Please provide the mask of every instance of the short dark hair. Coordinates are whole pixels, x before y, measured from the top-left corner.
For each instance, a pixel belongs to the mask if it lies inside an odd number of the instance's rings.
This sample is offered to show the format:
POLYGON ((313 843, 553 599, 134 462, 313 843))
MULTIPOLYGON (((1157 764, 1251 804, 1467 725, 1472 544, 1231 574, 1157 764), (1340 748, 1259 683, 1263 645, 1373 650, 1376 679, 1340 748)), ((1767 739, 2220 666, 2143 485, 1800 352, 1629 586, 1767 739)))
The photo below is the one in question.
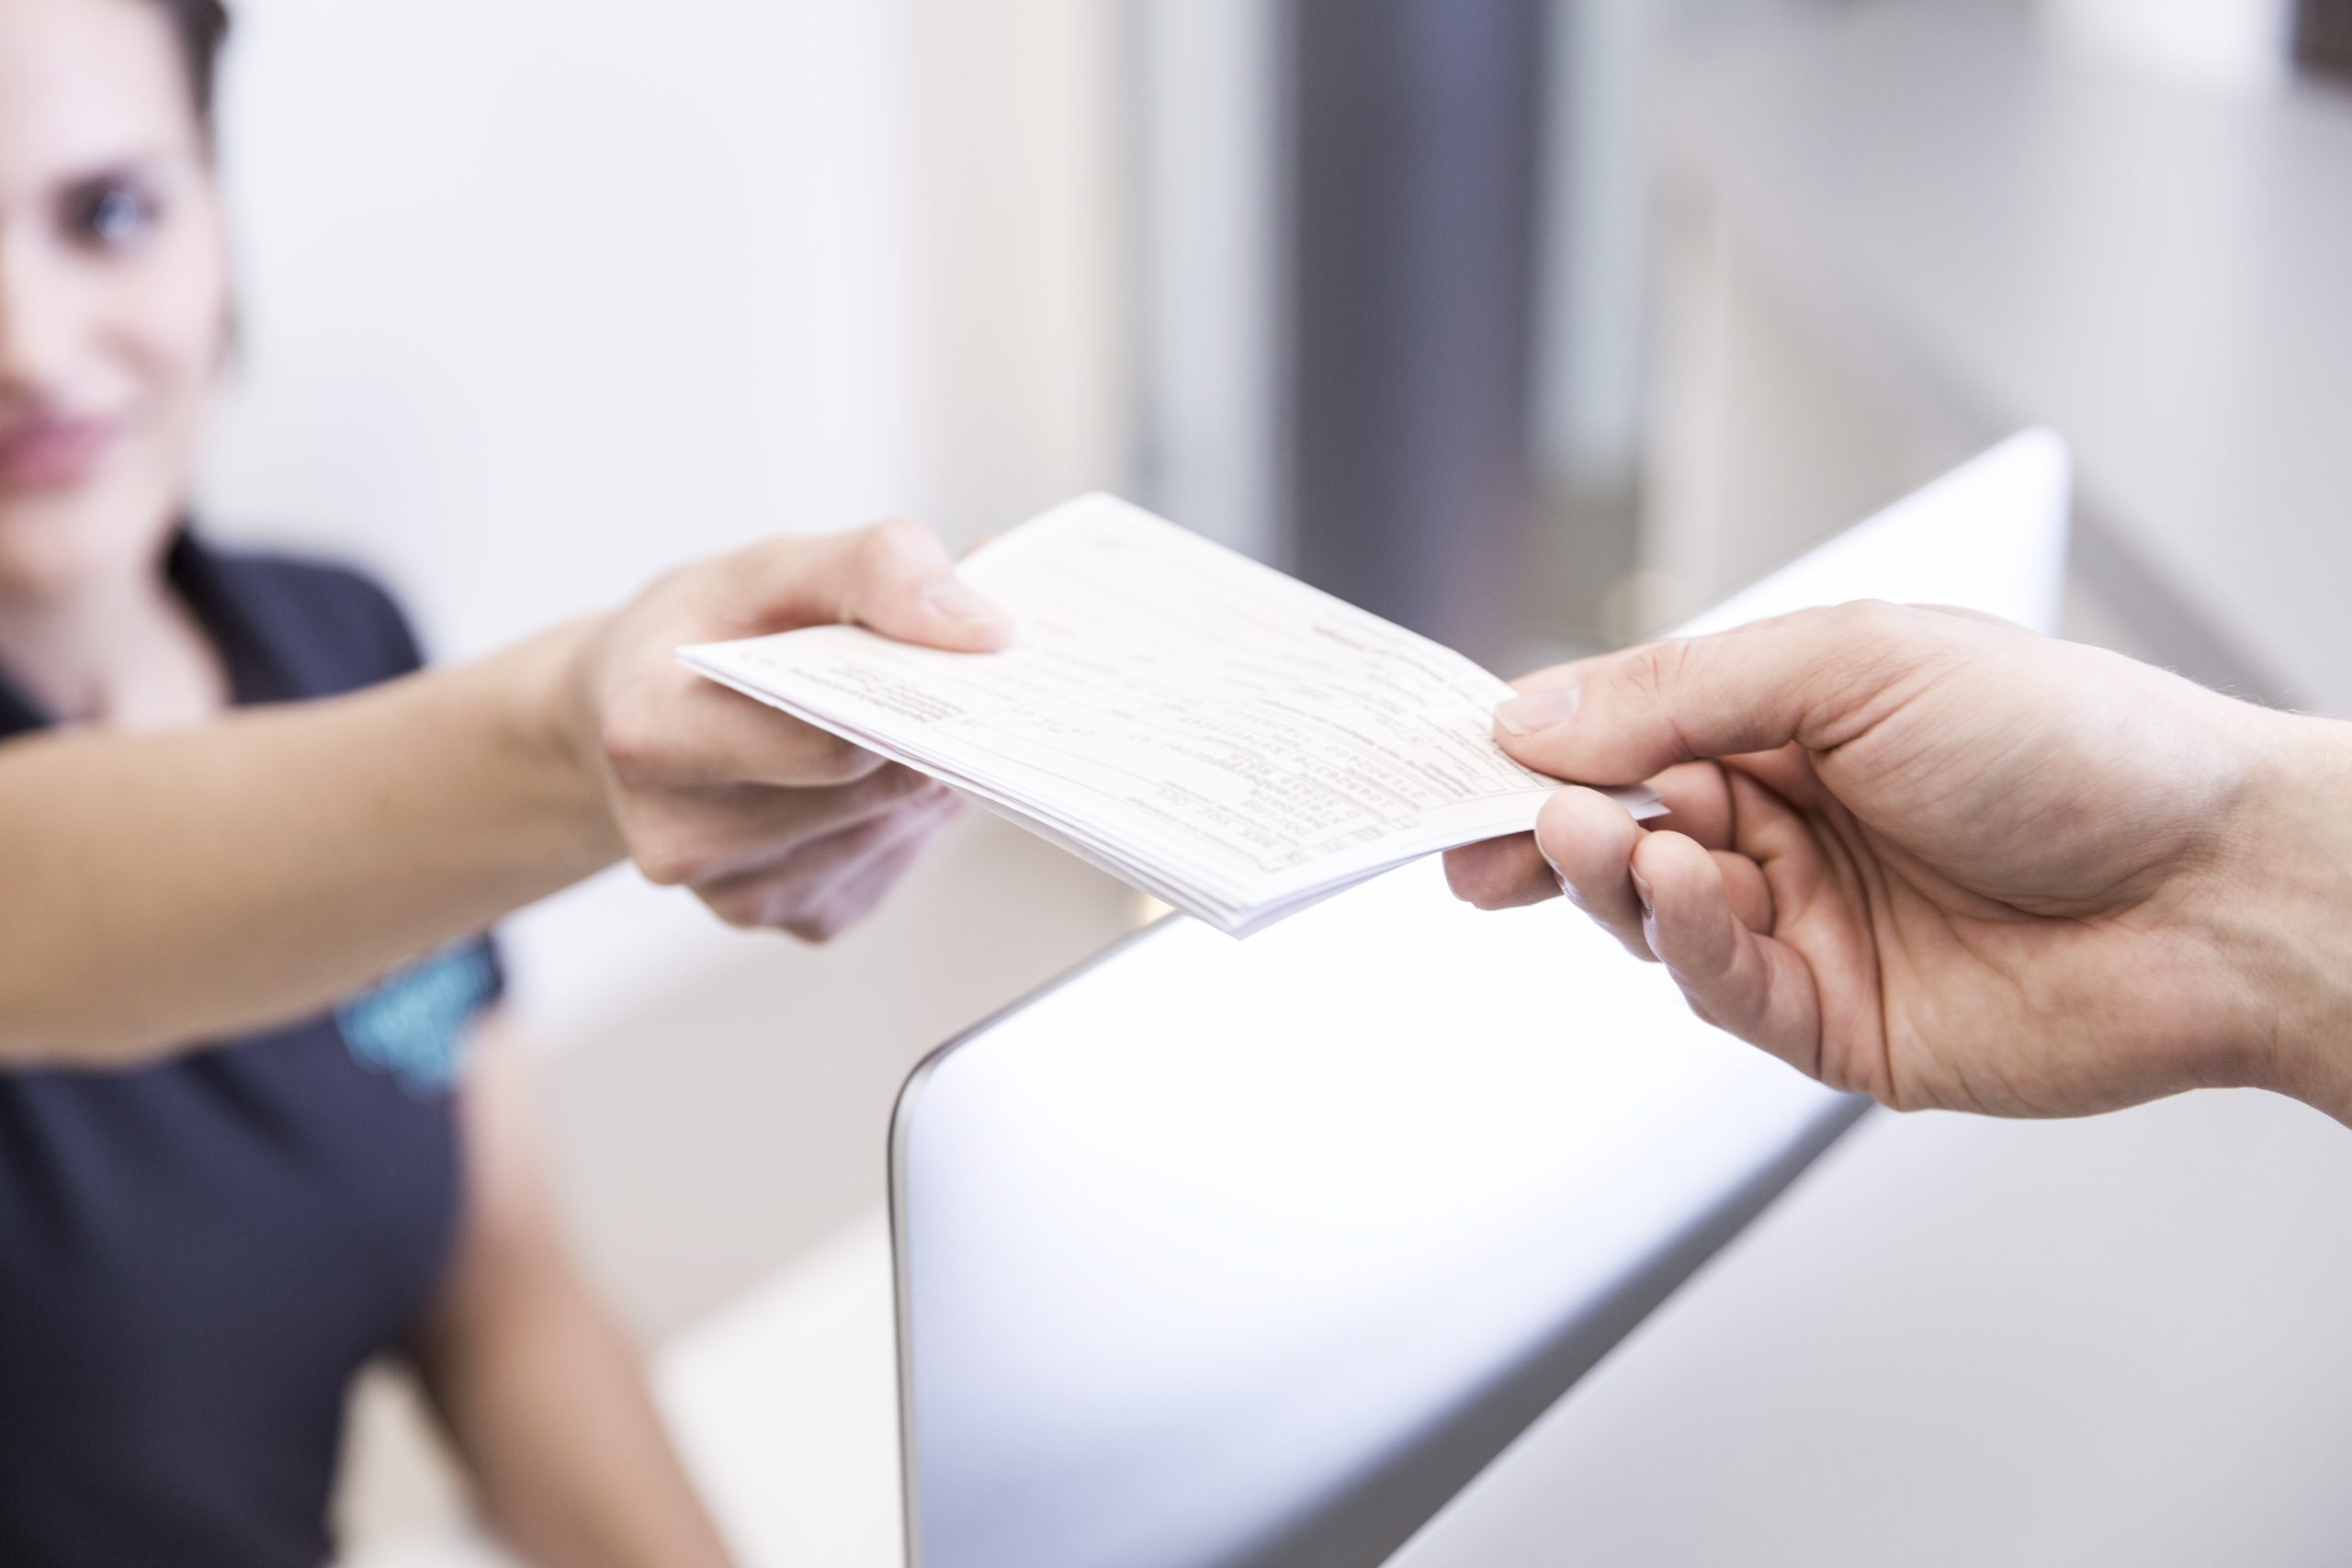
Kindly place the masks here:
POLYGON ((209 130, 212 123, 220 56, 232 25, 225 0, 152 0, 162 8, 179 45, 186 74, 198 119, 209 130))

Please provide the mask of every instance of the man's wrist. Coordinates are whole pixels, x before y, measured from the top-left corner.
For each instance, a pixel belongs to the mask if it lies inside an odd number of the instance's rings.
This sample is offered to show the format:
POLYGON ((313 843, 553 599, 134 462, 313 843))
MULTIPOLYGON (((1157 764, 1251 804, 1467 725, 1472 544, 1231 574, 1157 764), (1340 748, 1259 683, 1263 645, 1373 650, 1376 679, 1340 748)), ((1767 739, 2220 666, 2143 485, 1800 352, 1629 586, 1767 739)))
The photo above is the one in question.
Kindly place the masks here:
POLYGON ((2249 1081, 2302 1100, 2352 1124, 2352 725, 2291 715, 2253 713, 2248 784, 2236 820, 2226 825, 2227 860, 2214 922, 2246 995, 2249 1081))

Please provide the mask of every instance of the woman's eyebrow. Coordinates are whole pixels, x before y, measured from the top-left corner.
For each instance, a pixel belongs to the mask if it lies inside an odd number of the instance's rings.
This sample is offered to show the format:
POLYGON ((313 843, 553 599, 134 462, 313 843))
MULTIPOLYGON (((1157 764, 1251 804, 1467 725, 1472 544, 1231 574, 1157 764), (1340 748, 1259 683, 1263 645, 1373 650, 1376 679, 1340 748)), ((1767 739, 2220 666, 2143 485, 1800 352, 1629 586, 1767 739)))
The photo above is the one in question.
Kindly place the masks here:
POLYGON ((129 177, 151 176, 169 166, 174 155, 164 151, 151 151, 132 154, 113 156, 73 171, 56 182, 58 189, 73 190, 129 177))

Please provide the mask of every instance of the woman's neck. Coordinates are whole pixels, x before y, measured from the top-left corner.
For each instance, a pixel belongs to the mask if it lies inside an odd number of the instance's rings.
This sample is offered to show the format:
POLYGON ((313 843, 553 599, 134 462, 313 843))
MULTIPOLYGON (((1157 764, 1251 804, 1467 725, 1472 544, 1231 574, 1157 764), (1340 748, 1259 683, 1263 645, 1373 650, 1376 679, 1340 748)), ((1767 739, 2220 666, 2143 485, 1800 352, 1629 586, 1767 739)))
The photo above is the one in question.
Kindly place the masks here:
POLYGON ((28 699, 60 722, 89 722, 126 729, 157 729, 200 722, 225 707, 229 695, 225 668, 197 619, 156 563, 145 562, 119 573, 90 577, 51 595, 0 601, 0 667, 28 699))

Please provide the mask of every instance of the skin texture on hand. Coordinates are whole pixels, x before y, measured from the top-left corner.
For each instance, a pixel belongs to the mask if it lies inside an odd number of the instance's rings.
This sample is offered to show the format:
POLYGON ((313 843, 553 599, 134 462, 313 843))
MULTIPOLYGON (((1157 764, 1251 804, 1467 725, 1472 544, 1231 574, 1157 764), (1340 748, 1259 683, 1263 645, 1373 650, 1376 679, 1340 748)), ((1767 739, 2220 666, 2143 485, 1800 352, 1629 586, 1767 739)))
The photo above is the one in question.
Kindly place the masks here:
POLYGON ((1653 781, 1671 814, 1643 825, 1591 788, 1566 788, 1547 805, 1535 835, 1468 847, 1447 857, 1456 893, 1489 908, 1565 893, 1639 956, 1662 960, 1699 1015, 1829 1084, 1905 1109, 1939 1107, 2028 1117, 2091 1113, 2204 1085, 2264 1085, 2345 1114, 2345 978, 2352 951, 2352 836, 2338 807, 2350 770, 2342 727, 2262 711, 2127 660, 1963 612, 1862 603, 1563 666, 1530 677, 1498 714, 1498 739, 1529 767, 1600 785, 1653 781))
POLYGON ((568 745, 602 788, 619 850, 658 884, 689 886, 723 919, 741 927, 779 927, 810 941, 827 939, 868 913, 949 822, 959 802, 944 786, 690 672, 675 658, 678 646, 852 621, 899 639, 957 651, 993 651, 1011 641, 1011 622, 955 577, 952 560, 933 535, 910 522, 894 521, 829 537, 779 539, 677 572, 655 585, 587 645, 577 676, 568 745))

